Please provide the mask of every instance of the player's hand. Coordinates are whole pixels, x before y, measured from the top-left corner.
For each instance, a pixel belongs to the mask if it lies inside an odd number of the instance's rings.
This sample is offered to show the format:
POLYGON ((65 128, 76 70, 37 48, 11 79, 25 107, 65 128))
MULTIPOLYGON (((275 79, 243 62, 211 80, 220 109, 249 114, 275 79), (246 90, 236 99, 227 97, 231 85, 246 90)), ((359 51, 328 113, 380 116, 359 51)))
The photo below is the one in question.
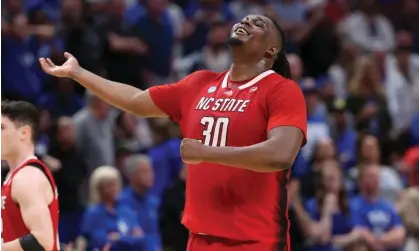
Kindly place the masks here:
POLYGON ((202 162, 202 152, 205 146, 200 142, 197 140, 188 138, 184 138, 181 143, 181 148, 180 150, 182 159, 184 163, 191 164, 198 164, 202 162))
POLYGON ((74 74, 74 73, 80 69, 80 68, 79 64, 77 60, 74 56, 67 52, 65 52, 64 55, 67 60, 66 61, 63 65, 59 66, 54 64, 51 59, 47 58, 40 58, 39 60, 42 68, 45 73, 58 77, 66 77, 71 78, 74 74))

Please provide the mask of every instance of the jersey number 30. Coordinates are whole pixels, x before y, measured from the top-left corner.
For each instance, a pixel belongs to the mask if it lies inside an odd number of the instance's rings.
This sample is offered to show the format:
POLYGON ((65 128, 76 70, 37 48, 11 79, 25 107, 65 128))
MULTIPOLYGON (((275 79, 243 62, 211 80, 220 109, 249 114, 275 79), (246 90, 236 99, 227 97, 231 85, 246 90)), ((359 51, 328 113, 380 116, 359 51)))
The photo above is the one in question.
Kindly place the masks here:
POLYGON ((223 117, 216 118, 212 117, 203 117, 201 120, 201 125, 205 126, 205 130, 203 131, 204 141, 203 143, 208 146, 219 146, 221 147, 226 146, 227 136, 228 130, 229 118, 223 117))

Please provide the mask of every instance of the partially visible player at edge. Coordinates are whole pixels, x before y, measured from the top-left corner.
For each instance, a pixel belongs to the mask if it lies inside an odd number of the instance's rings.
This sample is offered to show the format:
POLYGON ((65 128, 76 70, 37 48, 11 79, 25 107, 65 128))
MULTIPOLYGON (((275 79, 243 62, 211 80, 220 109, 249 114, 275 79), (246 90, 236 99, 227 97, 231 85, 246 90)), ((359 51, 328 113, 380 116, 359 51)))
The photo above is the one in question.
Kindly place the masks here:
POLYGON ((195 72, 174 84, 153 87, 144 91, 131 86, 106 80, 80 67, 76 59, 70 53, 64 53, 67 60, 62 66, 57 66, 49 59, 40 59, 41 66, 46 73, 59 77, 70 77, 109 103, 121 109, 143 117, 167 117, 179 123, 184 137, 181 147, 182 160, 190 165, 187 170, 186 202, 182 222, 191 232, 187 251, 200 251, 213 250, 226 251, 253 250, 257 251, 290 250, 286 186, 290 167, 302 145, 306 143, 306 109, 302 92, 296 83, 290 80, 290 69, 283 50, 285 37, 280 27, 269 18, 257 15, 249 15, 233 27, 229 41, 233 55, 233 64, 228 71, 221 73, 206 71, 195 72))
POLYGON ((1 159, 7 160, 10 170, 1 188, 2 204, 1 214, 3 230, 1 234, 2 240, 1 251, 42 251, 47 250, 56 251, 60 250, 58 238, 58 195, 54 180, 48 168, 34 156, 34 144, 39 126, 39 114, 36 108, 30 103, 21 101, 2 101, 1 108, 1 159))

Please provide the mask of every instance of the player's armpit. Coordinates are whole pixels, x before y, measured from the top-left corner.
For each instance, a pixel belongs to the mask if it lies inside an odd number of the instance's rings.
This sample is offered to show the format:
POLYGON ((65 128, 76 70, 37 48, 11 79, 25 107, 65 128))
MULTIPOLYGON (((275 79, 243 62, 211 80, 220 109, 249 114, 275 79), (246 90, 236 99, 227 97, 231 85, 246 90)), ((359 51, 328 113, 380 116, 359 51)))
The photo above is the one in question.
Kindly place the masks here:
POLYGON ((55 237, 53 231, 53 225, 48 206, 53 199, 54 194, 50 183, 47 177, 42 171, 35 167, 27 166, 17 173, 12 184, 12 197, 19 205, 24 223, 28 228, 39 243, 47 250, 53 250, 54 241, 55 237))
POLYGON ((268 134, 268 140, 254 145, 243 147, 218 147, 202 146, 202 161, 236 167, 258 172, 275 172, 289 168, 293 163, 304 139, 303 132, 299 128, 291 126, 280 126, 270 130, 268 134))

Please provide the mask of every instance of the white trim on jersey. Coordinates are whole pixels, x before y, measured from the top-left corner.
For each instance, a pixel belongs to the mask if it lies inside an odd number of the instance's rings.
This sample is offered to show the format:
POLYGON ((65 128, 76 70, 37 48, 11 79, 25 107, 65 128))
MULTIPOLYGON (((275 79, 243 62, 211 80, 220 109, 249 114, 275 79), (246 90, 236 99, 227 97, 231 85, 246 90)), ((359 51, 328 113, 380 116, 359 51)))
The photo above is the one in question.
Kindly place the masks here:
POLYGON ((16 170, 22 166, 23 164, 32 159, 38 159, 35 155, 31 155, 26 158, 18 165, 16 167, 12 172, 12 170, 8 173, 6 178, 3 183, 3 184, 7 184, 5 183, 9 182, 10 178, 14 172, 16 170))
MULTIPOLYGON (((239 86, 238 89, 242 90, 246 88, 250 87, 258 82, 267 76, 273 73, 276 73, 272 70, 268 70, 260 74, 256 77, 254 78, 250 81, 245 84, 239 86)), ((228 80, 229 74, 230 72, 228 71, 225 75, 222 84, 222 88, 226 88, 228 85, 228 80)))

